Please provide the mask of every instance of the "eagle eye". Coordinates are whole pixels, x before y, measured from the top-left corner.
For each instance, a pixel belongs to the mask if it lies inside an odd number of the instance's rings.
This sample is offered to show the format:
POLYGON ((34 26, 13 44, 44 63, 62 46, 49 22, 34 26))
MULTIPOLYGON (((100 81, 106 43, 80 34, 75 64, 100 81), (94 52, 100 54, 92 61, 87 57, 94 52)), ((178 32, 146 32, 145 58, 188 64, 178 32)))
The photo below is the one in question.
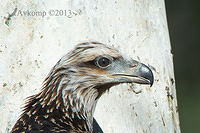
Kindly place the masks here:
POLYGON ((100 57, 96 59, 96 65, 100 67, 101 68, 106 68, 111 65, 111 60, 105 57, 100 57))

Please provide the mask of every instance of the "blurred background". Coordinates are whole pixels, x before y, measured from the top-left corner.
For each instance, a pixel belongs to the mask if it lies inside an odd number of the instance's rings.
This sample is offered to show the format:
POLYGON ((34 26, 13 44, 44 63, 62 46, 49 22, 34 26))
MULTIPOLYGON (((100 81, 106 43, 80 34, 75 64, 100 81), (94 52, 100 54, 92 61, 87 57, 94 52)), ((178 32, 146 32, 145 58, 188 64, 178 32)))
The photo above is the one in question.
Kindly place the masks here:
POLYGON ((200 8, 200 0, 165 0, 166 6, 168 23, 171 42, 172 47, 172 51, 174 55, 174 59, 175 73, 177 93, 180 121, 181 129, 182 133, 200 133, 200 65, 200 8))

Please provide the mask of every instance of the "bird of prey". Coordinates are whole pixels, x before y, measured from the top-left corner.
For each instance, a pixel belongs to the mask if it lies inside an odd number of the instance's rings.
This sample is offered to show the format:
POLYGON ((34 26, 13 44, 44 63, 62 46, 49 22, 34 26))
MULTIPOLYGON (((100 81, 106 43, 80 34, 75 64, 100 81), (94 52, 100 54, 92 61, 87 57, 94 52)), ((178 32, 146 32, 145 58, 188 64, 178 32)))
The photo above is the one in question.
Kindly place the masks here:
POLYGON ((11 133, 58 133, 84 133, 103 132, 93 117, 96 105, 98 100, 104 92, 113 86, 123 83, 131 83, 148 84, 152 86, 154 79, 153 74, 149 67, 141 63, 134 60, 128 60, 122 56, 119 51, 112 47, 98 42, 87 42, 76 45, 73 50, 61 58, 51 70, 44 82, 40 92, 28 98, 28 100, 20 117, 12 129, 11 133))

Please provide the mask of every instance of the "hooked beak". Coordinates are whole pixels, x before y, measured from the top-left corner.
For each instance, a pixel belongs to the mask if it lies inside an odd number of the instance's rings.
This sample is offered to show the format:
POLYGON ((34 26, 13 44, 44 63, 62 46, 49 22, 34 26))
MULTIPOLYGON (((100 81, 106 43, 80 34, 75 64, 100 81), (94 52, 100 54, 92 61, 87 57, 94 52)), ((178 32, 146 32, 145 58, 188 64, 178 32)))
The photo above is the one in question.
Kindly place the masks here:
POLYGON ((130 70, 132 70, 128 72, 118 73, 112 74, 113 77, 114 75, 114 77, 119 79, 123 79, 123 82, 128 82, 142 84, 150 84, 148 85, 152 86, 154 81, 154 77, 152 72, 150 68, 144 64, 140 63, 136 61, 132 61, 130 65, 130 70))

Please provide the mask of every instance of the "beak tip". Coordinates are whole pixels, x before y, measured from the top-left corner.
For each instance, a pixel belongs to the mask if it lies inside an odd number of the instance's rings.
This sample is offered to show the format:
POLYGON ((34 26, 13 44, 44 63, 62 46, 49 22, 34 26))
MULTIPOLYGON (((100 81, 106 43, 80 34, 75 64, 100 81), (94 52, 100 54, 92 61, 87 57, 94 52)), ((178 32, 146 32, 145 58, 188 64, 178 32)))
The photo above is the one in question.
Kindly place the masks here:
POLYGON ((150 87, 152 87, 154 82, 154 77, 153 73, 149 68, 150 72, 149 76, 150 74, 149 78, 150 82, 150 87))
POLYGON ((150 83, 150 87, 152 87, 153 83, 153 79, 150 83))
POLYGON ((154 82, 154 76, 152 71, 149 67, 144 64, 140 63, 142 64, 140 68, 140 76, 141 76, 146 79, 149 80, 150 87, 152 87, 152 86, 154 82))
POLYGON ((154 77, 153 73, 149 68, 149 74, 148 78, 150 82, 150 87, 152 87, 154 82, 154 77))

